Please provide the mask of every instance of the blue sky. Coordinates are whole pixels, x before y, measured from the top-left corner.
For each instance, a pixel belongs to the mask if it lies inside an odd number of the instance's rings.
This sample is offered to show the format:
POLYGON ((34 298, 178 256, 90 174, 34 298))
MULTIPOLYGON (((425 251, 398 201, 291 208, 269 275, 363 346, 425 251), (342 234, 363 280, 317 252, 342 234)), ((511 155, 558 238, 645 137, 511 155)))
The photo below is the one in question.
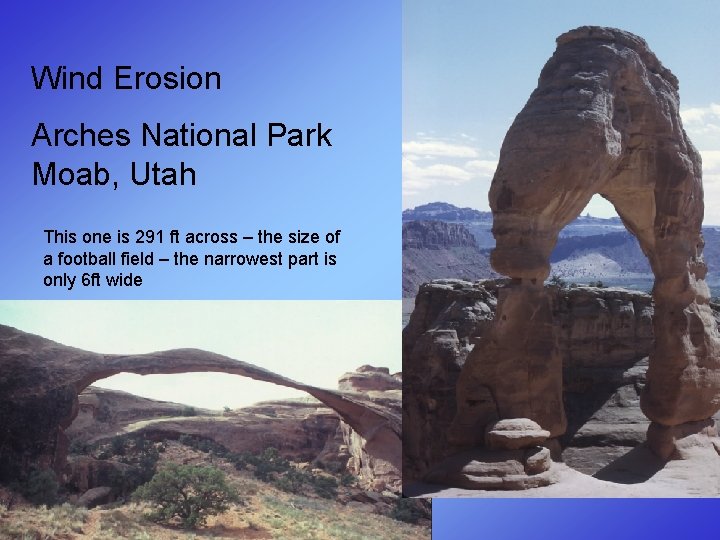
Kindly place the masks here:
MULTIPOLYGON (((703 157, 706 198, 706 223, 720 224, 720 74, 714 63, 720 48, 720 34, 717 30, 720 2, 699 0, 681 3, 666 1, 522 1, 494 2, 471 0, 436 2, 428 0, 404 0, 403 102, 403 209, 436 200, 488 210, 487 192, 504 134, 536 85, 541 68, 555 50, 555 38, 563 32, 582 25, 614 26, 637 34, 646 40, 658 57, 680 80, 681 111, 686 130, 703 157)), ((615 215, 612 206, 596 196, 587 208, 592 215, 605 216, 615 215)))

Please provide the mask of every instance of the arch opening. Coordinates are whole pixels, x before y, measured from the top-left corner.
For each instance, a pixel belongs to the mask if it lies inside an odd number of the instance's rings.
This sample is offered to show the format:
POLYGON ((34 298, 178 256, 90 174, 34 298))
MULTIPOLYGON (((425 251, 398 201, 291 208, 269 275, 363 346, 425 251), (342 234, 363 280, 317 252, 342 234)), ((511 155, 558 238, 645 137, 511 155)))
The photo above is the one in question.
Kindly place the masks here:
POLYGON ((651 293, 654 279, 647 256, 643 252, 638 240, 632 232, 625 226, 612 203, 597 193, 582 211, 578 217, 561 230, 550 257, 550 272, 546 283, 571 288, 580 285, 606 287, 619 287, 651 293))

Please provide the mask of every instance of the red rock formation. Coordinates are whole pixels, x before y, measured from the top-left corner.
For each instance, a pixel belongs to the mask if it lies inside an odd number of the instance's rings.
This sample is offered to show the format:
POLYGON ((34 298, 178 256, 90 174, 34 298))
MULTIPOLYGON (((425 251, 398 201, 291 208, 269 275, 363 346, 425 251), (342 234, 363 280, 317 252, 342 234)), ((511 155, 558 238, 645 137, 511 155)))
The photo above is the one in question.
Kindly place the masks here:
POLYGON ((598 27, 581 27, 558 37, 556 50, 541 72, 538 86, 507 132, 489 195, 496 246, 490 259, 495 270, 513 279, 499 294, 498 317, 489 335, 473 348, 458 382, 458 409, 451 438, 458 444, 473 445, 494 414, 500 418, 529 417, 556 436, 565 430, 557 330, 551 326, 553 305, 542 284, 549 274, 549 258, 561 229, 580 214, 593 195, 600 194, 612 202, 629 231, 637 237, 655 275, 655 341, 642 400, 642 411, 657 425, 655 429, 708 419, 720 409, 720 341, 710 309, 701 231, 703 200, 700 157, 683 130, 679 113, 678 80, 663 66, 641 38, 620 30, 598 27))
POLYGON ((212 440, 233 452, 259 453, 269 447, 277 449, 284 457, 299 462, 314 460, 324 448, 328 438, 334 436, 340 425, 340 419, 334 411, 313 398, 277 400, 264 402, 225 413, 193 408, 193 416, 187 416, 187 406, 142 398, 128 393, 89 387, 79 396, 80 412, 71 425, 63 432, 75 443, 93 443, 129 433, 141 433, 154 440, 178 439, 182 434, 212 440))
POLYGON ((382 392, 390 390, 401 390, 402 382, 400 374, 390 375, 388 368, 380 368, 367 365, 363 365, 353 372, 344 374, 339 380, 338 389, 342 391, 363 393, 372 392, 382 392))

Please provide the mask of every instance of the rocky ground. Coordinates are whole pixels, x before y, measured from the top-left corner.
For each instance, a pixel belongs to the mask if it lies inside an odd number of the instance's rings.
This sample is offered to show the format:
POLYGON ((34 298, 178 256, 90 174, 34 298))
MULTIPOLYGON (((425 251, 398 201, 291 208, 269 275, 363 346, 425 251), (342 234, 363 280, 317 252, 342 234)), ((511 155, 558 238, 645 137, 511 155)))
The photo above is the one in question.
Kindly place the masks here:
POLYGON ((405 488, 405 495, 415 497, 465 498, 473 497, 494 498, 520 497, 525 498, 651 498, 720 497, 720 474, 719 459, 720 449, 708 448, 698 448, 684 460, 662 462, 642 445, 619 454, 617 459, 603 469, 601 473, 591 476, 574 469, 566 463, 555 463, 553 467, 557 482, 548 486, 516 491, 469 490, 429 484, 424 482, 413 483, 405 488))

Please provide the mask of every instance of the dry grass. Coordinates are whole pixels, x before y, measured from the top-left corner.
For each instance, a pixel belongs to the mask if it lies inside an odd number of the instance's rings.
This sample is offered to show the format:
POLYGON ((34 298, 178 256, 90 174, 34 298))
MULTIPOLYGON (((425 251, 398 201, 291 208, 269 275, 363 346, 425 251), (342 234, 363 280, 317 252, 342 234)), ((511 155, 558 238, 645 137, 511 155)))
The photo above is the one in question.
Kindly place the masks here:
POLYGON ((69 504, 65 504, 51 508, 30 506, 16 510, 4 511, 0 514, 0 539, 25 540, 68 540, 76 538, 83 533, 85 524, 88 519, 89 511, 83 508, 79 508, 69 504))
MULTIPOLYGON (((256 479, 247 472, 239 472, 230 464, 220 459, 213 459, 213 464, 226 472, 230 484, 237 489, 246 504, 235 506, 220 516, 210 517, 205 527, 192 531, 156 524, 145 517, 149 510, 147 506, 135 503, 88 510, 77 508, 68 504, 53 508, 25 507, 6 510, 0 507, 0 540, 183 540, 211 538, 220 539, 245 539, 390 540, 421 540, 430 538, 430 529, 400 522, 372 512, 372 506, 350 508, 332 500, 310 498, 286 493, 256 479)), ((177 444, 171 444, 162 459, 195 464, 208 463, 207 455, 177 444)))
POLYGON ((275 539, 360 540, 376 539, 393 540, 402 540, 430 538, 429 529, 404 523, 364 510, 352 509, 335 502, 323 499, 315 499, 293 496, 278 496, 266 494, 259 497, 260 501, 255 516, 257 522, 267 526, 275 539))
MULTIPOLYGON (((115 508, 86 510, 67 505, 48 509, 32 507, 3 512, 0 519, 0 540, 116 540, 120 538, 135 540, 199 540, 204 538, 227 539, 245 538, 250 539, 265 539, 370 540, 374 539, 393 540, 412 540, 430 538, 429 529, 403 523, 359 509, 351 509, 333 501, 289 495, 262 484, 263 489, 253 496, 249 496, 247 505, 234 507, 222 515, 210 518, 206 527, 192 531, 152 523, 145 518, 147 507, 136 504, 121 505, 115 508)), ((245 485, 254 483, 248 478, 245 485)))

